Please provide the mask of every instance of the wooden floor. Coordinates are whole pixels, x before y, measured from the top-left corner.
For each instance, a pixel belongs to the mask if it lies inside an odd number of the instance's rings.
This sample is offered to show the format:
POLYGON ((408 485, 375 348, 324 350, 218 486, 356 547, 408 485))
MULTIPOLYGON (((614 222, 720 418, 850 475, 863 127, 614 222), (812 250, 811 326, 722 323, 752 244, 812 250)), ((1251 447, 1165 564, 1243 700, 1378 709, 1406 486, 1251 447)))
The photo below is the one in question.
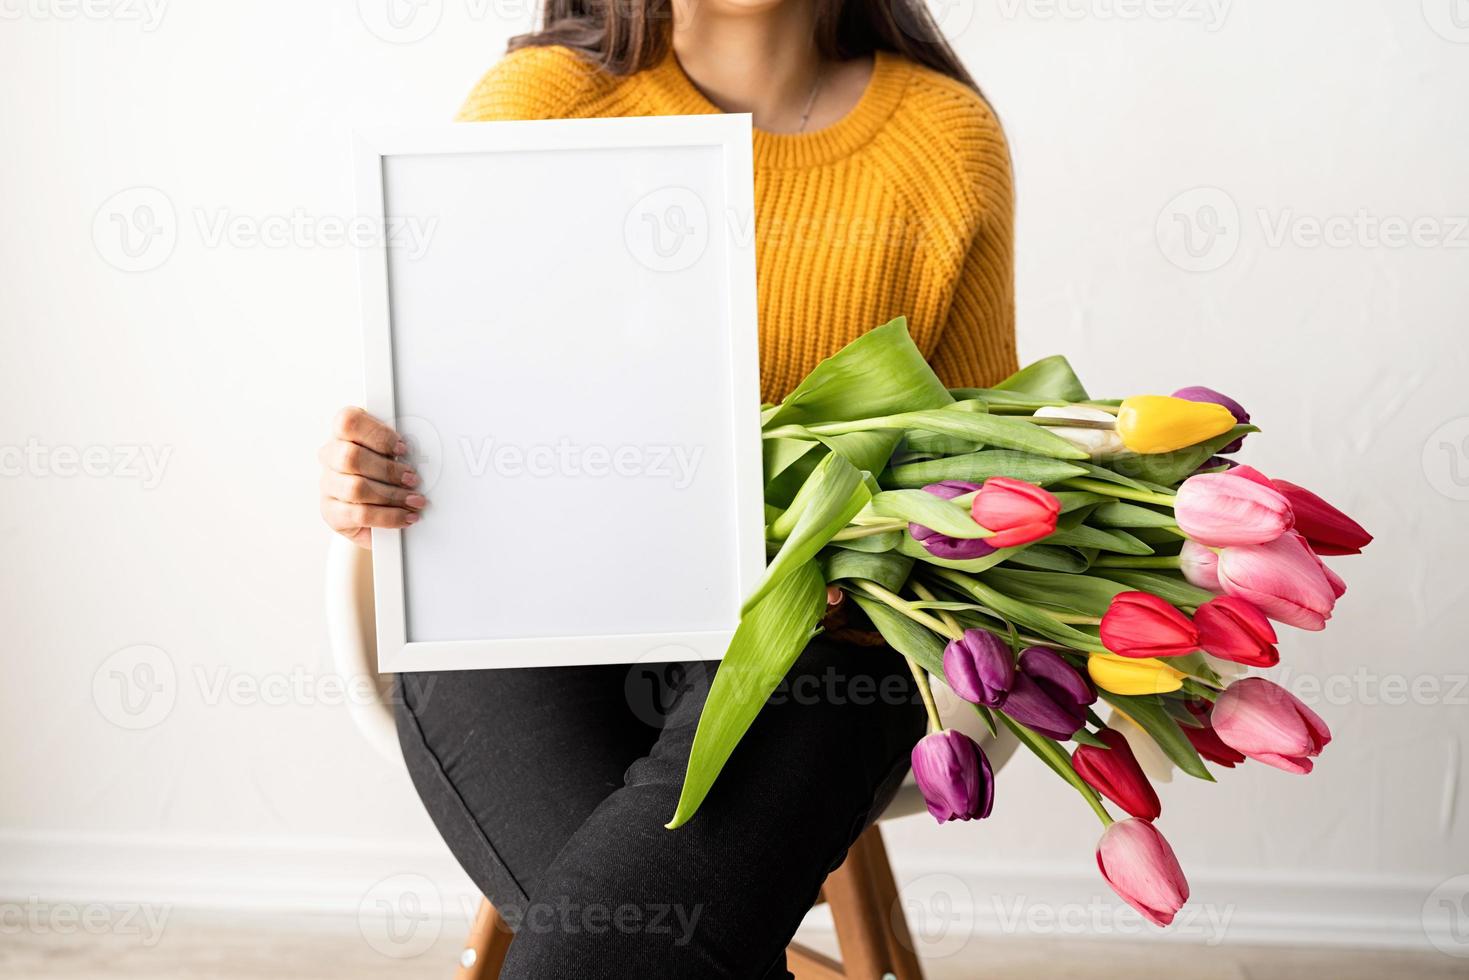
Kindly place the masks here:
MULTIPOLYGON (((458 925, 439 930, 436 942, 413 957, 395 959, 374 949, 347 919, 233 917, 175 912, 160 931, 146 927, 89 934, 82 926, 21 928, 9 922, 0 937, 0 976, 12 980, 197 980, 450 980, 459 947, 458 925)), ((924 964, 929 980, 1173 980, 1355 980, 1469 978, 1469 960, 1427 953, 1238 947, 1207 948, 1167 943, 1096 942, 976 937, 962 953, 924 964)), ((827 936, 801 937, 812 946, 829 946, 827 936)))

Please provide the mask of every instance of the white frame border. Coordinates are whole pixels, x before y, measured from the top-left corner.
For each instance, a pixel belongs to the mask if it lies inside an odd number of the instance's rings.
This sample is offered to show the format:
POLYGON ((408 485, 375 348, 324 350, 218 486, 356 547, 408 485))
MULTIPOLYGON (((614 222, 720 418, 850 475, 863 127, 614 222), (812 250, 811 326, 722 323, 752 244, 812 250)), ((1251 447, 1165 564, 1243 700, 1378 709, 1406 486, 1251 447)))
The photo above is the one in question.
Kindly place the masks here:
MULTIPOLYGON (((751 117, 747 114, 710 114, 697 116, 470 123, 360 131, 355 140, 358 212, 386 228, 382 168, 385 156, 408 155, 699 146, 718 146, 724 153, 725 222, 730 335, 731 404, 729 414, 735 448, 737 581, 741 600, 752 593, 765 567, 762 456, 760 428, 752 141, 751 117)), ((401 530, 372 530, 378 668, 380 672, 652 662, 722 658, 734 629, 716 631, 415 642, 407 640, 401 530)), ((366 410, 379 418, 397 418, 385 234, 372 244, 359 250, 361 309, 365 340, 366 410)))

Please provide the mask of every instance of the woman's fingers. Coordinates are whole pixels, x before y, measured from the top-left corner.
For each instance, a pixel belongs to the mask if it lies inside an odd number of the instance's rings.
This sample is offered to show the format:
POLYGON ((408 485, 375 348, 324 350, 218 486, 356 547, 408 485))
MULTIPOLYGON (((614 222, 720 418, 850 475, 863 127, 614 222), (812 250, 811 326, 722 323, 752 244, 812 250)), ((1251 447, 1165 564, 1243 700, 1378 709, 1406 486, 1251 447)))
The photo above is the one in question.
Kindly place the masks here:
POLYGON ((420 516, 418 512, 399 507, 348 502, 324 496, 321 508, 323 517, 330 528, 340 532, 354 532, 362 528, 404 528, 418 521, 420 516))
POLYGON ((338 412, 333 421, 333 435, 338 439, 356 443, 384 456, 398 456, 407 453, 407 446, 398 434, 389 426, 357 407, 346 407, 338 412))
POLYGON ((323 495, 343 502, 405 507, 416 510, 425 507, 426 499, 423 495, 403 486, 397 486, 362 476, 327 470, 322 473, 321 490, 323 495))
POLYGON ((395 484, 410 488, 418 486, 421 478, 406 464, 386 457, 357 443, 341 439, 335 439, 325 444, 319 452, 319 460, 326 470, 343 474, 359 476, 384 483, 395 484))

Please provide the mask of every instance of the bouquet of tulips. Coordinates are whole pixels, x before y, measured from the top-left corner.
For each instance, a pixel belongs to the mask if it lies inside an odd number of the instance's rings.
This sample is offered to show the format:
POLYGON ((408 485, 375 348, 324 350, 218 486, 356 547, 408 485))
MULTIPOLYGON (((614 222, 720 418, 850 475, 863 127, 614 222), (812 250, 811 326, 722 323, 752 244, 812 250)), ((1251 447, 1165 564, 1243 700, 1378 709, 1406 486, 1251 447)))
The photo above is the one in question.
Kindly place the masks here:
POLYGON ((768 571, 748 602, 703 710, 673 828, 692 818, 739 739, 827 615, 834 600, 864 618, 911 667, 932 728, 912 751, 913 775, 938 821, 981 819, 992 811, 992 768, 978 743, 939 720, 929 677, 941 679, 997 732, 1003 727, 1081 794, 1105 826, 1096 853, 1103 876, 1120 897, 1153 923, 1168 925, 1189 895, 1172 848, 1153 826, 1162 807, 1137 758, 1161 756, 1192 777, 1213 780, 1204 760, 1229 769, 1249 758, 1292 773, 1306 773, 1331 736, 1323 720, 1281 686, 1242 671, 1278 663, 1274 622, 1320 631, 1346 587, 1318 556, 1355 554, 1372 539, 1359 525, 1310 491, 1226 459, 1255 428, 1235 401, 1203 387, 1113 401, 1091 398, 1063 357, 1047 357, 989 389, 948 389, 933 375, 899 318, 866 334, 818 366, 783 403, 762 409, 768 571), (1115 819, 1103 799, 1128 815, 1115 819))

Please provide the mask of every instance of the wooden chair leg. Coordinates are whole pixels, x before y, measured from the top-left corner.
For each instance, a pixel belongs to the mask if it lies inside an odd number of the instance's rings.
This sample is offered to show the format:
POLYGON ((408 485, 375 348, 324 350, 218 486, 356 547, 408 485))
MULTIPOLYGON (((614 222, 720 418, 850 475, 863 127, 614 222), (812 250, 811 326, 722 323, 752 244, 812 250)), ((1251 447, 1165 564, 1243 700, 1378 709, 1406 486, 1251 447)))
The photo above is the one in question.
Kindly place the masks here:
POLYGON ((455 980, 497 980, 514 934, 488 899, 482 899, 456 969, 455 980))
POLYGON ((874 825, 865 832, 862 839, 867 850, 869 874, 878 908, 886 916, 883 934, 887 941, 889 968, 898 980, 923 980, 922 970, 899 897, 899 893, 879 827, 874 825))
MULTIPOLYGON (((898 898, 898 892, 878 827, 869 828, 852 847, 844 864, 829 876, 822 890, 831 910, 842 958, 839 976, 854 980, 922 980, 922 973, 898 898)), ((793 945, 789 958, 798 980, 828 980, 835 965, 823 957, 813 962, 809 951, 793 945), (804 975, 797 971, 797 964, 809 971, 804 975)))

